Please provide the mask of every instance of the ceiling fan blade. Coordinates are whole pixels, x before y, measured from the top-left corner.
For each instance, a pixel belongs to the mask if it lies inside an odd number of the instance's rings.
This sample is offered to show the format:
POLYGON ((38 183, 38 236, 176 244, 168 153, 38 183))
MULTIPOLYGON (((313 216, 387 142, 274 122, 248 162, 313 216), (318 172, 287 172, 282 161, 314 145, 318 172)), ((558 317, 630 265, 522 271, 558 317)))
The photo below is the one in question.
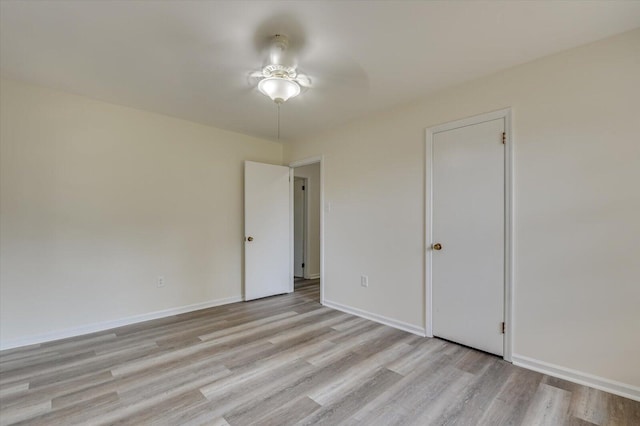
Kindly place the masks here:
POLYGON ((369 76, 361 65, 350 56, 350 52, 343 52, 338 49, 328 47, 336 44, 330 43, 323 39, 321 33, 314 40, 305 44, 304 49, 299 52, 298 61, 299 62, 298 73, 307 75, 314 89, 331 90, 369 90, 369 76))
POLYGON ((370 85, 369 77, 362 67, 353 61, 341 60, 329 63, 311 62, 305 63, 303 73, 308 79, 312 83, 312 87, 317 90, 368 90, 370 85), (309 72, 304 71, 309 70, 309 72))
POLYGON ((294 80, 303 88, 308 89, 313 87, 313 84, 311 78, 307 75, 299 72, 294 80))

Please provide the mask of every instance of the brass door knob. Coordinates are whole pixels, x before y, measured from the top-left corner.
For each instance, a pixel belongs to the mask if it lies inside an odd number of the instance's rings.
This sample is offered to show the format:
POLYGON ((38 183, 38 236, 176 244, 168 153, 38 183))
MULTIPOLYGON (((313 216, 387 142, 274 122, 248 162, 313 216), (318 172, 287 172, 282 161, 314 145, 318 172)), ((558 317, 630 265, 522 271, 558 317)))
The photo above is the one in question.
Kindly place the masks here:
POLYGON ((438 251, 442 249, 442 245, 440 243, 436 243, 432 245, 434 250, 438 250, 438 251))
POLYGON ((250 236, 246 239, 250 242, 254 240, 254 238, 250 236))

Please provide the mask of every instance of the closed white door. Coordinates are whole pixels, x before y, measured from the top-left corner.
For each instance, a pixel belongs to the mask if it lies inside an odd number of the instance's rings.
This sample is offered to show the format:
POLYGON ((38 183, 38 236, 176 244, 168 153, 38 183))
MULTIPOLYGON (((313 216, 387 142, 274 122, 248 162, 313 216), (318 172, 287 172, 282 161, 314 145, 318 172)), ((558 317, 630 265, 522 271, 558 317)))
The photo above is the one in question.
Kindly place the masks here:
POLYGON ((288 167, 245 161, 245 197, 244 201, 245 213, 245 301, 289 292, 291 279, 290 266, 290 184, 289 180, 290 174, 288 167))
POLYGON ((305 266, 305 250, 306 240, 305 236, 306 220, 306 195, 305 179, 296 177, 294 180, 294 277, 304 277, 305 266))
POLYGON ((505 222, 504 147, 503 142, 504 118, 474 124, 433 134, 433 166, 432 177, 433 223, 432 259, 433 335, 498 355, 503 355, 504 288, 505 222))

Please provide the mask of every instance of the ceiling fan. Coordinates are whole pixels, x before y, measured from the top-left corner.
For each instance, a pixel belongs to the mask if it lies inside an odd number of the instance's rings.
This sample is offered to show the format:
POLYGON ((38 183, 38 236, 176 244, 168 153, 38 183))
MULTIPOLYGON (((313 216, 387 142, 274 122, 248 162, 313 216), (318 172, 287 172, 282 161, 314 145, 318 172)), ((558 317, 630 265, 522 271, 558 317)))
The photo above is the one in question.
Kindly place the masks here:
POLYGON ((261 68, 247 72, 249 86, 252 90, 256 89, 275 103, 277 107, 277 139, 280 140, 280 108, 282 104, 308 90, 313 89, 304 103, 311 108, 330 103, 348 94, 355 99, 363 99, 368 95, 369 81, 368 76, 359 64, 341 53, 337 41, 316 36, 311 42, 301 27, 288 17, 278 16, 266 22, 257 29, 253 38, 254 47, 262 56, 263 60, 261 68), (298 60, 304 67, 302 73, 298 65, 298 60))
POLYGON ((268 60, 266 65, 261 70, 251 73, 253 77, 258 79, 258 90, 279 105, 300 94, 302 88, 308 88, 312 85, 309 77, 297 71, 297 63, 289 48, 289 40, 287 36, 280 34, 276 34, 271 38, 268 48, 268 60))

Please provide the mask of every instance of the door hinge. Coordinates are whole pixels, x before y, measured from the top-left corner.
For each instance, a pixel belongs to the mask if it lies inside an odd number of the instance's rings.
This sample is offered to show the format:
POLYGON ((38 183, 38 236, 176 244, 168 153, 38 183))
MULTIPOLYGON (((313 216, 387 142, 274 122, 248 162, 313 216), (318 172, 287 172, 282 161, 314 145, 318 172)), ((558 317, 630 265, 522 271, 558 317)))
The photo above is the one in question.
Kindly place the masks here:
POLYGON ((306 267, 305 266, 305 263, 302 263, 302 268, 306 267))
POLYGON ((502 135, 502 143, 505 144, 506 144, 506 132, 503 132, 502 135))
POLYGON ((302 188, 303 192, 305 190, 305 186, 303 184, 302 188))
POLYGON ((501 325, 501 334, 505 334, 505 322, 502 322, 501 325))

